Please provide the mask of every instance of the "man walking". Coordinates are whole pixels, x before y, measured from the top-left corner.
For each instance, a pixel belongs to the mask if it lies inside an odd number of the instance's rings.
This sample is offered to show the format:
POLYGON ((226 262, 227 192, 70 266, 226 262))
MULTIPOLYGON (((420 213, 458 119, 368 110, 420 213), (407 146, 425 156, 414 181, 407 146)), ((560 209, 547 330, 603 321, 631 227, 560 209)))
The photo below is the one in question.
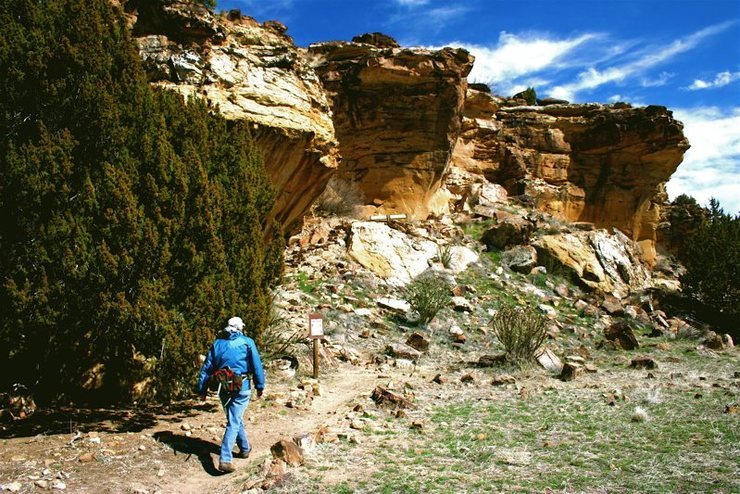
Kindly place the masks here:
POLYGON ((261 398, 265 385, 265 375, 255 341, 241 333, 245 325, 240 317, 232 317, 225 328, 219 333, 210 350, 201 369, 198 382, 198 390, 204 400, 206 396, 210 377, 217 371, 228 368, 234 375, 237 381, 242 381, 241 390, 229 391, 223 386, 219 386, 219 396, 226 415, 227 423, 221 446, 218 469, 226 473, 233 472, 235 468, 232 462, 232 457, 247 458, 251 449, 243 424, 243 415, 249 403, 251 395, 251 386, 250 379, 253 381, 257 396, 261 398), (235 444, 239 447, 238 453, 231 453, 235 444))

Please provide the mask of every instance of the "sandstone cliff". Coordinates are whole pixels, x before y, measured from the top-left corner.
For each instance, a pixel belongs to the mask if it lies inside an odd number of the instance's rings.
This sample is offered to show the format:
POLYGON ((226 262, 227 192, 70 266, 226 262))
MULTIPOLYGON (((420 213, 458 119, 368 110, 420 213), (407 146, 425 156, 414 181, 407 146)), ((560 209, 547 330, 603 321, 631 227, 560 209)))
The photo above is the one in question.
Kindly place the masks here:
POLYGON ((274 21, 260 24, 253 19, 233 12, 228 16, 217 16, 197 4, 168 0, 130 0, 124 4, 145 66, 153 84, 177 91, 187 96, 194 95, 205 98, 229 119, 252 122, 255 142, 264 155, 267 172, 279 192, 272 216, 289 230, 294 229, 315 199, 320 195, 337 164, 338 156, 329 103, 316 73, 302 59, 283 25, 274 21))
POLYGON ((316 44, 309 47, 308 54, 331 98, 336 133, 343 160, 338 172, 338 179, 355 184, 364 197, 365 215, 375 213, 405 213, 411 217, 424 219, 441 204, 446 207, 448 197, 438 195, 460 127, 466 86, 466 77, 472 67, 473 59, 465 50, 445 48, 437 51, 398 48, 391 38, 377 33, 356 38, 357 42, 337 42, 316 44))
POLYGON ((660 216, 660 205, 667 199, 663 186, 680 163, 689 145, 682 131, 683 126, 663 107, 632 108, 628 105, 558 105, 538 107, 522 106, 506 107, 503 100, 479 91, 468 90, 463 128, 453 156, 453 165, 505 186, 511 195, 525 194, 533 199, 537 208, 564 220, 592 222, 600 227, 617 227, 631 238, 641 243, 649 259, 653 249, 660 216))
POLYGON ((359 215, 404 213, 416 219, 445 211, 451 194, 464 194, 466 175, 476 181, 502 184, 510 194, 532 198, 534 207, 565 220, 591 222, 600 227, 616 227, 641 244, 647 260, 652 257, 662 202, 666 199, 663 186, 676 168, 688 146, 680 125, 664 107, 633 108, 628 105, 582 105, 514 106, 518 101, 499 98, 479 89, 468 89, 466 79, 474 60, 465 50, 448 48, 437 51, 401 48, 393 39, 376 32, 347 42, 318 43, 305 50, 296 48, 282 24, 272 21, 262 24, 236 13, 218 17, 193 3, 171 0, 130 0, 124 4, 145 65, 153 84, 206 98, 228 118, 253 123, 255 141, 263 153, 269 174, 279 193, 272 215, 293 231, 332 176, 358 189, 363 207, 359 215))

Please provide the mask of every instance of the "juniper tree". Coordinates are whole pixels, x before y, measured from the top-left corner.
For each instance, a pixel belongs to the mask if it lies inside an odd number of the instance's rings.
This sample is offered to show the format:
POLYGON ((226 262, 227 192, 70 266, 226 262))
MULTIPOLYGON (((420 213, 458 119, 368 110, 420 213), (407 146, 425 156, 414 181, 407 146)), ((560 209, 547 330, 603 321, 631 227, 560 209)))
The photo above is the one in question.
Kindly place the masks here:
POLYGON ((150 89, 122 17, 104 0, 0 0, 0 182, 0 291, 0 358, 11 364, 0 385, 21 381, 34 386, 42 398, 77 397, 85 379, 96 377, 89 369, 104 370, 102 384, 113 392, 125 387, 131 377, 154 370, 159 377, 158 396, 171 397, 186 389, 195 370, 192 361, 207 346, 213 331, 230 315, 239 314, 251 323, 257 340, 268 313, 267 290, 280 274, 280 239, 264 242, 264 223, 274 195, 245 125, 230 125, 199 100, 186 101, 177 94, 150 89))

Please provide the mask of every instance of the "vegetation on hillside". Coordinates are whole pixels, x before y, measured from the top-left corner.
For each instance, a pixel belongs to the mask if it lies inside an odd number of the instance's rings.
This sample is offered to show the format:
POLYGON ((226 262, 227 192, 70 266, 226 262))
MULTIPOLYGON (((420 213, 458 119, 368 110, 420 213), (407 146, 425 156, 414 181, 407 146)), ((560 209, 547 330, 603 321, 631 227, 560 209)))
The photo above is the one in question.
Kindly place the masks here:
POLYGON ((0 227, 0 359, 6 363, 0 386, 20 382, 31 386, 40 398, 90 399, 89 389, 109 391, 114 399, 131 399, 132 382, 157 376, 138 392, 167 399, 192 388, 197 354, 206 351, 213 334, 230 315, 241 315, 257 340, 269 317, 269 287, 280 275, 282 240, 263 241, 264 222, 273 200, 273 192, 245 125, 229 124, 197 100, 186 101, 174 93, 153 91, 148 85, 123 19, 106 0, 0 0, 0 215, 4 219, 0 227))
POLYGON ((702 307, 708 309, 703 316, 709 315, 713 322, 726 326, 731 331, 733 326, 737 328, 737 320, 740 315, 740 216, 725 213, 717 200, 711 199, 706 217, 693 235, 686 239, 679 253, 680 258, 686 269, 686 273, 681 278, 684 294, 702 307))

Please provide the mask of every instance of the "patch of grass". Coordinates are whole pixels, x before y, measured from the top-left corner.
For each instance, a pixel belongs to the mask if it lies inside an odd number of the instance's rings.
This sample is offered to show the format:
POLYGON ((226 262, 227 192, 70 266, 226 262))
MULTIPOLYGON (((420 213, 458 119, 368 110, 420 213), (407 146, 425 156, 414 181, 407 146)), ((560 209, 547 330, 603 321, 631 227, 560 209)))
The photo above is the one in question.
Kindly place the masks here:
POLYGON ((480 241, 484 232, 491 227, 493 223, 493 219, 487 219, 480 221, 472 221, 461 225, 464 233, 469 236, 473 237, 475 240, 480 241))
POLYGON ((740 451, 738 417, 722 413, 727 396, 722 389, 705 389, 702 399, 694 399, 695 389, 664 387, 660 403, 642 404, 650 416, 646 422, 632 422, 631 417, 636 402, 621 402, 615 407, 608 406, 597 391, 582 389, 567 391, 548 390, 525 400, 512 396, 507 399, 446 404, 436 408, 423 435, 410 435, 401 450, 377 452, 378 464, 385 465, 373 475, 372 487, 354 492, 426 492, 541 492, 551 489, 567 491, 654 492, 737 492, 740 467, 736 460, 740 451))
POLYGON ((296 276, 296 282, 300 290, 306 294, 310 294, 314 293, 320 284, 320 280, 310 280, 308 276, 305 272, 299 272, 296 276))

